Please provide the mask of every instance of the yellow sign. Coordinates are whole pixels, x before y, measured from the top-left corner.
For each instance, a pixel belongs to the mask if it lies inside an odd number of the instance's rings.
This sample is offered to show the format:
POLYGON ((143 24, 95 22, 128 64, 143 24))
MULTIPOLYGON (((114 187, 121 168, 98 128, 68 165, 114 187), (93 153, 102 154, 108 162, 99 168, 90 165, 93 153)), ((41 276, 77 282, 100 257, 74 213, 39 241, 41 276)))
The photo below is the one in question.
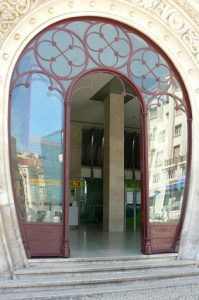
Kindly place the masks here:
MULTIPOLYGON (((59 186, 61 183, 61 181, 57 179, 49 179, 47 180, 43 178, 33 178, 31 179, 30 180, 30 185, 48 186, 59 186)), ((75 188, 79 188, 83 187, 83 182, 80 180, 70 180, 70 187, 75 188)))
POLYGON ((30 179, 30 185, 31 185, 48 186, 46 185, 50 186, 59 186, 61 183, 61 181, 57 179, 49 179, 47 180, 43 178, 34 178, 30 179))
POLYGON ((83 187, 83 182, 79 180, 70 180, 70 187, 74 188, 78 188, 83 187))

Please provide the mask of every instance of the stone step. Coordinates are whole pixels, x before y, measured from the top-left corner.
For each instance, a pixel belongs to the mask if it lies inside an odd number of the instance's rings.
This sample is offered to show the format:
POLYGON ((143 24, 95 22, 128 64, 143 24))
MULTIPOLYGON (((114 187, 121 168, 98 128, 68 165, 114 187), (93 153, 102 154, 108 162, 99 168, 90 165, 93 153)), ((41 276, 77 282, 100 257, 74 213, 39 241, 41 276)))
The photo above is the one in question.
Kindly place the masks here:
POLYGON ((29 259, 28 263, 30 267, 31 266, 52 266, 52 264, 57 266, 61 265, 62 267, 63 263, 65 263, 73 265, 78 264, 78 265, 87 263, 91 264, 96 263, 94 264, 101 263, 108 263, 116 261, 116 262, 120 262, 129 261, 127 262, 133 261, 131 262, 137 261, 160 260, 160 261, 165 260, 173 260, 177 259, 178 254, 174 253, 169 253, 167 254, 160 254, 146 255, 138 254, 140 255, 126 256, 118 256, 100 257, 80 258, 51 258, 37 259, 29 259))
POLYGON ((61 276, 53 275, 55 276, 38 277, 33 279, 31 278, 27 279, 27 278, 11 280, 0 282, 0 292, 2 293, 10 291, 22 291, 30 289, 34 291, 39 290, 62 288, 68 286, 68 288, 78 288, 82 286, 87 287, 99 285, 111 285, 119 284, 127 282, 139 282, 143 281, 164 279, 173 278, 180 278, 192 276, 199 278, 199 270, 196 265, 194 268, 193 266, 189 267, 188 266, 185 268, 177 268, 163 267, 158 269, 138 270, 132 270, 109 272, 88 273, 88 274, 77 273, 76 275, 67 274, 61 276))
POLYGON ((149 278, 146 280, 116 282, 111 285, 109 281, 103 284, 93 285, 91 283, 87 286, 78 286, 78 288, 70 287, 66 285, 60 286, 51 286, 52 282, 50 281, 46 282, 46 288, 37 290, 29 288, 30 289, 25 288, 18 290, 0 292, 0 300, 39 300, 51 300, 66 299, 75 300, 102 299, 106 300, 137 299, 145 299, 149 300, 156 299, 166 300, 177 299, 198 299, 199 295, 199 277, 194 275, 187 274, 187 276, 175 277, 156 278, 156 280, 149 278), (183 298, 186 293, 187 298, 183 298))
POLYGON ((188 261, 178 260, 176 255, 156 255, 158 256, 140 257, 118 257, 65 259, 36 259, 30 260, 30 267, 14 271, 13 277, 16 279, 4 280, 0 280, 0 300, 17 299, 15 300, 36 299, 73 299, 71 300, 80 299, 116 299, 120 300, 119 295, 124 299, 135 299, 131 296, 142 290, 146 294, 143 299, 150 299, 146 297, 151 289, 158 289, 166 286, 176 291, 175 286, 178 287, 186 284, 190 289, 194 284, 199 291, 199 269, 196 261, 188 261), (124 298, 124 293, 128 297, 124 298))
POLYGON ((147 261, 143 260, 137 261, 128 261, 115 260, 107 262, 102 261, 92 262, 92 265, 88 262, 84 262, 84 264, 75 264, 68 262, 63 262, 62 265, 54 266, 55 265, 47 266, 34 266, 27 268, 16 270, 13 275, 17 278, 33 278, 49 276, 66 276, 79 276, 92 274, 95 275, 103 272, 103 274, 109 273, 110 274, 116 272, 137 271, 153 269, 157 270, 161 268, 169 269, 174 268, 179 268, 184 269, 190 267, 195 267, 195 261, 165 260, 153 260, 147 261))

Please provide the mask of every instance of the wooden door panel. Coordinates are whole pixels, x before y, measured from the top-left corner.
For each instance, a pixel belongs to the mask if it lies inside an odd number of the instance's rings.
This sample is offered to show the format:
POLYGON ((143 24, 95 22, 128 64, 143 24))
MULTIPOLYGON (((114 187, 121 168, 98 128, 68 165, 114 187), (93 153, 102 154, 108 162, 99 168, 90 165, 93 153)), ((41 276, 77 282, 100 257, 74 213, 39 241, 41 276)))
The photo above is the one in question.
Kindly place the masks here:
POLYGON ((31 257, 38 256, 61 256, 62 254, 62 224, 51 224, 27 223, 23 223, 23 229, 25 237, 27 242, 28 252, 30 253, 31 257))
POLYGON ((174 247, 174 243, 178 226, 179 225, 173 224, 174 225, 168 224, 170 225, 164 224, 152 224, 154 225, 150 225, 151 246, 151 252, 154 253, 174 252, 175 252, 174 247))

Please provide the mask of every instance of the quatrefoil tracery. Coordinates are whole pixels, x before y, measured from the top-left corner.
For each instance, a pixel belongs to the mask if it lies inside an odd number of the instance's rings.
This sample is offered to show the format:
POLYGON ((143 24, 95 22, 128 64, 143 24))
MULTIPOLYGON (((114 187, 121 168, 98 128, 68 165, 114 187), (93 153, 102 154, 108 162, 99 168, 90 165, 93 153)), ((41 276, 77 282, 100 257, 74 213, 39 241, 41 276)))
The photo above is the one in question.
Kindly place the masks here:
POLYGON ((73 79, 79 78, 83 74, 94 68, 100 68, 112 72, 115 70, 128 77, 135 85, 147 103, 152 97, 171 92, 173 82, 176 81, 175 73, 170 65, 153 45, 138 34, 118 24, 114 25, 108 22, 83 20, 85 21, 77 21, 63 22, 57 25, 53 25, 42 32, 34 39, 24 51, 17 63, 12 80, 12 84, 13 88, 22 81, 24 75, 24 83, 28 73, 33 74, 34 67, 36 71, 42 72, 48 76, 54 78, 64 92, 65 95, 69 86, 73 79), (29 57, 34 66, 30 68, 30 64, 25 65, 23 61, 24 57, 29 57))
POLYGON ((80 37, 73 32, 64 28, 60 28, 53 32, 52 33, 52 38, 48 40, 47 39, 43 40, 38 40, 35 47, 35 56, 38 63, 41 69, 46 68, 54 75, 61 79, 72 79, 75 75, 84 70, 87 64, 88 57, 86 56, 84 47, 83 42, 80 37), (62 39, 59 38, 60 35, 62 35, 62 39), (48 63, 44 65, 42 62, 48 63))
POLYGON ((85 34, 86 46, 91 59, 99 66, 107 66, 111 68, 120 68, 127 64, 130 59, 132 55, 133 50, 133 46, 129 37, 121 28, 115 27, 109 24, 102 23, 100 26, 95 24, 90 26, 85 34))

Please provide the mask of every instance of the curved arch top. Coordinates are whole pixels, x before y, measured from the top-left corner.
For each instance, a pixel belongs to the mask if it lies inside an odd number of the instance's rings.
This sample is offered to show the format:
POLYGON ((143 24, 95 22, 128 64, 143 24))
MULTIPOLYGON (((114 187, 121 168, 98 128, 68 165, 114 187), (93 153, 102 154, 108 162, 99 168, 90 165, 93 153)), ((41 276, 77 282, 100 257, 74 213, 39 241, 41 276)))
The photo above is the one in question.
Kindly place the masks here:
POLYGON ((87 17, 83 18, 74 18, 70 20, 62 21, 45 29, 34 38, 23 51, 16 65, 11 84, 11 92, 15 87, 23 85, 27 88, 30 86, 31 76, 36 73, 45 75, 49 81, 49 90, 57 89, 65 97, 68 87, 72 80, 86 71, 98 68, 105 68, 109 70, 116 70, 127 76, 136 86, 144 98, 146 103, 152 101, 154 97, 166 95, 181 98, 181 101, 188 113, 190 113, 189 105, 185 98, 185 91, 179 76, 176 70, 170 61, 162 51, 152 42, 147 38, 135 30, 124 25, 107 19, 87 17), (178 88, 178 95, 172 92, 178 88))

